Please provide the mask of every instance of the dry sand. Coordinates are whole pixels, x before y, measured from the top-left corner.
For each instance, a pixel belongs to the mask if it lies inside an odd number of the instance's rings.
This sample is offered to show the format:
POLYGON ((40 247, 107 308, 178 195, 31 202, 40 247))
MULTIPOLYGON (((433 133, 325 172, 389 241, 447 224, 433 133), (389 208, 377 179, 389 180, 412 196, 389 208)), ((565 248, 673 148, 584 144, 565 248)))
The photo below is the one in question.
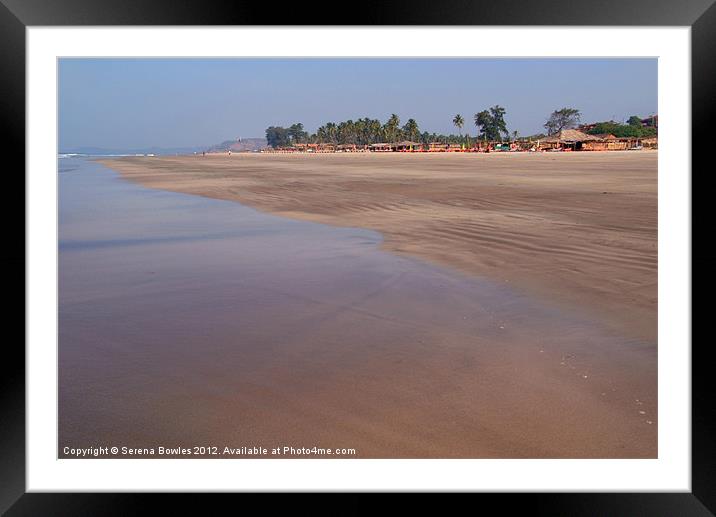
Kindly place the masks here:
POLYGON ((154 188, 237 201, 274 214, 343 226, 362 227, 377 230, 385 237, 384 248, 501 281, 563 307, 593 317, 626 336, 657 342, 657 152, 638 152, 578 153, 407 154, 401 153, 290 155, 247 154, 171 157, 134 157, 100 160, 130 180, 154 188))

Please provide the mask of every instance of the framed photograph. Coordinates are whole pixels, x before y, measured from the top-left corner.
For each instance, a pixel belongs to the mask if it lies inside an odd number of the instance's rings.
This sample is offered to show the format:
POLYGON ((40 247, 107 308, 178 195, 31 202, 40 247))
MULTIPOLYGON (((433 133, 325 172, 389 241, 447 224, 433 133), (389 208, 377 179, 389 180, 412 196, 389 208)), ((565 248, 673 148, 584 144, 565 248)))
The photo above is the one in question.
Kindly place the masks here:
POLYGON ((517 501, 545 514, 710 515, 716 506, 711 377, 705 344, 692 340, 692 164, 707 151, 697 140, 713 117, 716 13, 711 2, 554 2, 537 5, 394 4, 359 10, 348 26, 314 6, 307 14, 201 3, 26 2, 3 0, 0 12, 6 152, 24 201, 25 229, 7 265, 25 263, 23 347, 13 341, 3 383, 3 480, 0 507, 10 515, 102 513, 110 491, 116 513, 134 512, 141 492, 421 492, 530 493, 517 501))

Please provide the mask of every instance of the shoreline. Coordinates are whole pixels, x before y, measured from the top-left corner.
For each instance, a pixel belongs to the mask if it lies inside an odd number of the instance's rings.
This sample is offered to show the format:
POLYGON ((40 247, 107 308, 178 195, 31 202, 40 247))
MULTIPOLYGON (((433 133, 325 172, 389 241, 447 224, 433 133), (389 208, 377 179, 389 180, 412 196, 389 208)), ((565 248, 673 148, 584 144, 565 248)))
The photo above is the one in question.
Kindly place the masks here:
POLYGON ((502 282, 580 314, 592 315, 617 332, 657 344, 657 151, 595 153, 423 153, 245 154, 195 156, 102 158, 97 161, 119 173, 122 177, 147 187, 240 202, 259 210, 286 217, 339 226, 361 227, 382 233, 382 249, 502 282))

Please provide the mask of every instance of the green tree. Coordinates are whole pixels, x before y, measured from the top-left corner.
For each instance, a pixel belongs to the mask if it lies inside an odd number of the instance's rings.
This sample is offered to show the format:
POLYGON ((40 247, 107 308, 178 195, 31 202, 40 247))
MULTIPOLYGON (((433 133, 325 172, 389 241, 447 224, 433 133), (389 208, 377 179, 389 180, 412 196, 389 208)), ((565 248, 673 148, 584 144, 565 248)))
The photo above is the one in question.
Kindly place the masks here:
POLYGON ((645 133, 644 129, 654 129, 652 128, 645 128, 637 127, 627 124, 621 124, 611 121, 597 123, 591 130, 588 131, 589 134, 611 134, 619 138, 639 138, 645 136, 645 133))
POLYGON ((402 130, 403 133, 406 138, 412 141, 418 141, 420 138, 420 133, 419 128, 417 123, 414 119, 410 118, 403 127, 402 130))
POLYGON ((639 129, 642 125, 641 118, 635 115, 633 115, 628 119, 627 124, 634 127, 639 127, 639 129))
POLYGON ((582 115, 578 109, 570 108, 564 108, 559 110, 555 110, 550 116, 544 126, 547 131, 548 135, 554 135, 565 129, 575 128, 579 123, 582 115))
POLYGON ((382 141, 385 139, 385 135, 383 127, 379 119, 374 119, 370 121, 371 137, 371 142, 373 143, 382 141))
POLYGON ((490 112, 486 110, 482 111, 474 115, 474 122, 478 130, 478 135, 484 139, 488 138, 489 127, 491 123, 491 119, 490 112))
POLYGON ((487 110, 485 110, 474 115, 474 121, 479 131, 480 136, 486 140, 491 141, 502 140, 503 136, 508 137, 509 135, 504 118, 506 111, 503 107, 497 105, 487 110))
POLYGON ((462 135, 461 131, 464 125, 464 121, 463 117, 459 114, 457 114, 453 119, 453 125, 457 127, 461 137, 462 135))
POLYGON ((289 134, 287 129, 280 127, 272 126, 266 129, 266 137, 268 145, 274 148, 283 147, 289 147, 291 142, 289 134))
POLYGON ((640 126, 634 126, 630 124, 620 124, 611 120, 604 122, 600 122, 594 125, 594 127, 587 132, 591 135, 611 134, 619 138, 648 138, 657 136, 658 133, 657 128, 649 126, 644 127, 640 126))
POLYGON ((506 111, 503 107, 497 105, 489 109, 493 119, 493 130, 496 134, 497 138, 502 139, 504 134, 506 138, 509 135, 504 118, 506 111))
POLYGON ((295 123, 288 128, 288 134, 291 140, 292 144, 300 143, 304 143, 309 139, 309 134, 305 131, 302 123, 295 123))
POLYGON ((400 121, 399 117, 395 114, 391 114, 390 118, 389 118, 384 127, 384 132, 386 139, 390 142, 395 142, 397 138, 400 121))
POLYGON ((331 122, 330 122, 325 125, 328 139, 328 141, 332 143, 336 143, 337 141, 337 127, 335 123, 331 122))
POLYGON ((339 123, 337 130, 338 136, 338 142, 341 144, 357 144, 357 134, 355 124, 352 120, 349 120, 339 123))
POLYGON ((319 143, 330 143, 334 144, 337 143, 338 137, 338 133, 336 124, 332 122, 329 122, 318 128, 316 134, 316 138, 319 143))

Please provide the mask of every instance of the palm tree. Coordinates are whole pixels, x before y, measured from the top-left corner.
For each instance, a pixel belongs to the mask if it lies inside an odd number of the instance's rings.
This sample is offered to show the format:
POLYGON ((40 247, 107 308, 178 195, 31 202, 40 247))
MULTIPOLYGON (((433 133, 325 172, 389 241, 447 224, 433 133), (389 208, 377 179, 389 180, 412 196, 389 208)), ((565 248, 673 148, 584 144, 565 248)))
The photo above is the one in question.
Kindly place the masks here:
POLYGON ((383 128, 381 122, 377 119, 371 120, 369 125, 370 129, 371 139, 373 142, 377 142, 383 139, 383 128))
POLYGON ((407 123, 403 126, 402 130, 404 134, 409 140, 414 141, 418 140, 419 134, 419 128, 417 122, 412 118, 407 121, 407 123))
MULTIPOLYGON (((453 123, 458 129, 460 136, 460 141, 462 141, 463 140, 461 131, 463 126, 465 122, 463 116, 462 118, 461 114, 457 114, 453 119, 453 123)), ((464 148, 465 141, 462 142, 464 148)))
POLYGON ((337 130, 338 142, 342 144, 357 144, 355 121, 350 120, 342 122, 338 124, 337 130))
POLYGON ((337 128, 336 124, 332 122, 329 122, 324 125, 325 131, 325 135, 327 139, 330 143, 336 143, 337 139, 337 128))
POLYGON ((458 128, 460 135, 462 137, 461 130, 464 125, 464 121, 465 122, 463 118, 460 114, 457 114, 452 121, 454 125, 458 128))
POLYGON ((391 114, 390 118, 389 118, 384 127, 385 133, 389 141, 393 142, 395 139, 398 127, 399 127, 400 121, 399 117, 395 114, 391 114))

